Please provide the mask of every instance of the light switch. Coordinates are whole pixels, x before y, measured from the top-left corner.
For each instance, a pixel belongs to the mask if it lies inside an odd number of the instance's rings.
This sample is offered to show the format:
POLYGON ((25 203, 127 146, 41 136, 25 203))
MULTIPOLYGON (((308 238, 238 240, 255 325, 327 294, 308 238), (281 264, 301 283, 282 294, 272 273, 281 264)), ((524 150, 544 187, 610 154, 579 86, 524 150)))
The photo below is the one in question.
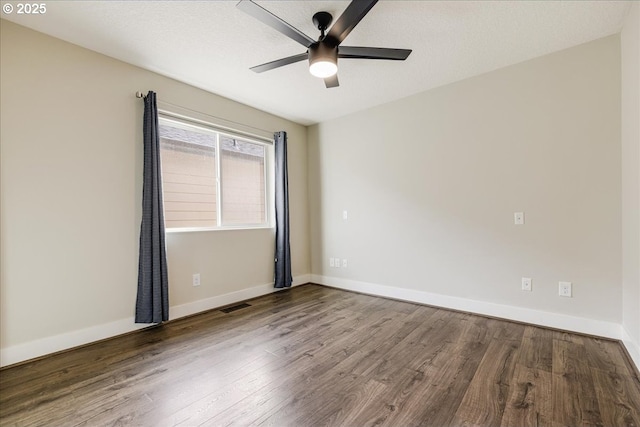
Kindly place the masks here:
POLYGON ((515 225, 523 225, 524 223, 524 213, 522 212, 515 212, 514 215, 514 221, 515 225))

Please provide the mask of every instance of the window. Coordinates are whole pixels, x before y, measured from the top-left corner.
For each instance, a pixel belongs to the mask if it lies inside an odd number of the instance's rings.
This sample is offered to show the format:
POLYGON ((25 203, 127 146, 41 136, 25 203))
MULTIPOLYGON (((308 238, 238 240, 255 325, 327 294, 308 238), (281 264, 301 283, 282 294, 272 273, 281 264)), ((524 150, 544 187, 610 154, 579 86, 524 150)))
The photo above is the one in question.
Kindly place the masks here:
POLYGON ((269 225, 268 217, 267 176, 271 146, 242 136, 224 133, 209 128, 161 118, 159 122, 164 204, 165 225, 166 229, 203 229, 257 227, 269 225))

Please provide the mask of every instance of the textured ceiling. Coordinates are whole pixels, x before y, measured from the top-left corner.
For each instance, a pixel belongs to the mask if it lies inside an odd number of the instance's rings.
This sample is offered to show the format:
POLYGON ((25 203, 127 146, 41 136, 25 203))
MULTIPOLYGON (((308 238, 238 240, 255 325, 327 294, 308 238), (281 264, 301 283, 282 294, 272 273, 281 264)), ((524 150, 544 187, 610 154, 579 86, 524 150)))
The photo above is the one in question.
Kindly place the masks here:
MULTIPOLYGON (((631 2, 616 1, 380 1, 345 40, 344 45, 403 48, 414 49, 406 62, 342 59, 339 63, 340 88, 326 89, 322 80, 310 76, 306 61, 259 74, 250 71, 248 67, 306 51, 302 46, 237 9, 235 1, 48 1, 46 14, 38 17, 3 13, 4 18, 33 29, 303 124, 310 124, 341 116, 459 80, 619 32, 631 2)), ((323 9, 333 14, 335 20, 348 5, 348 1, 258 1, 259 4, 315 39, 319 34, 311 22, 312 14, 323 9)))

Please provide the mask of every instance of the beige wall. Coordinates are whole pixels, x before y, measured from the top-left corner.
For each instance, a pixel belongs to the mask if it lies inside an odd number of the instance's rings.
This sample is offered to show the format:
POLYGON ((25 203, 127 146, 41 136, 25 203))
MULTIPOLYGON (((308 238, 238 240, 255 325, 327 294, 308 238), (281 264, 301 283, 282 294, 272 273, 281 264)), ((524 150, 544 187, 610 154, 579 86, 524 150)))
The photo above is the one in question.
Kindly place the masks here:
POLYGON ((627 347, 632 349, 631 353, 639 367, 640 365, 640 5, 635 2, 626 20, 621 34, 622 110, 622 245, 623 323, 626 333, 627 347))
MULTIPOLYGON (((310 273, 310 248, 308 227, 306 128, 302 126, 181 83, 24 28, 3 20, 1 24, 1 275, 0 347, 15 360, 13 349, 31 347, 20 354, 55 348, 55 340, 78 344, 78 336, 87 341, 131 327, 136 295, 138 234, 140 224, 142 149, 142 101, 135 98, 135 91, 156 90, 159 100, 266 131, 288 131, 293 277, 303 277, 310 273)), ((273 229, 171 234, 167 238, 169 265, 171 306, 190 304, 197 307, 199 302, 273 281, 273 229), (191 287, 191 274, 201 272, 201 287, 191 287)))
POLYGON ((364 284, 359 289, 395 288, 398 295, 409 295, 408 290, 494 304, 601 321, 613 326, 621 324, 621 259, 620 44, 618 36, 612 36, 311 127, 309 133, 310 210, 312 217, 312 270, 315 278, 331 284, 364 284), (573 281, 574 298, 558 297, 558 281, 573 281), (348 258, 348 268, 330 268, 329 257, 348 258), (522 277, 533 277, 533 292, 520 291, 522 277), (524 210, 526 225, 514 226, 513 214, 524 210), (348 211, 348 221, 342 218, 343 209, 348 211))

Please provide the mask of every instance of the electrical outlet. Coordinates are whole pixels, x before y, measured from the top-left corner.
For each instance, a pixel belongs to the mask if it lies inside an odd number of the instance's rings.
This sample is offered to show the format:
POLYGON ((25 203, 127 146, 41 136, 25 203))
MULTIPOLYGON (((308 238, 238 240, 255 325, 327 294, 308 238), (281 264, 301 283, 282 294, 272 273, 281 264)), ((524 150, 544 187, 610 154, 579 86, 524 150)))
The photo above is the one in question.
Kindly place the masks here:
POLYGON ((331 267, 335 267, 335 260, 332 256, 329 260, 329 266, 331 267))
POLYGON ((198 273, 192 275, 192 284, 195 288, 195 286, 200 286, 201 282, 200 278, 200 274, 198 273))
POLYGON ((335 268, 339 268, 341 267, 341 263, 340 258, 336 257, 334 261, 335 263, 335 268))
POLYGON ((565 297, 572 297, 572 283, 570 282, 561 282, 563 281, 559 282, 559 295, 565 297))
POLYGON ((530 278, 523 277, 522 280, 521 285, 521 289, 524 291, 532 291, 532 279, 530 278))
POLYGON ((348 267, 348 263, 347 259, 343 259, 342 262, 342 266, 343 268, 347 268, 348 267))

